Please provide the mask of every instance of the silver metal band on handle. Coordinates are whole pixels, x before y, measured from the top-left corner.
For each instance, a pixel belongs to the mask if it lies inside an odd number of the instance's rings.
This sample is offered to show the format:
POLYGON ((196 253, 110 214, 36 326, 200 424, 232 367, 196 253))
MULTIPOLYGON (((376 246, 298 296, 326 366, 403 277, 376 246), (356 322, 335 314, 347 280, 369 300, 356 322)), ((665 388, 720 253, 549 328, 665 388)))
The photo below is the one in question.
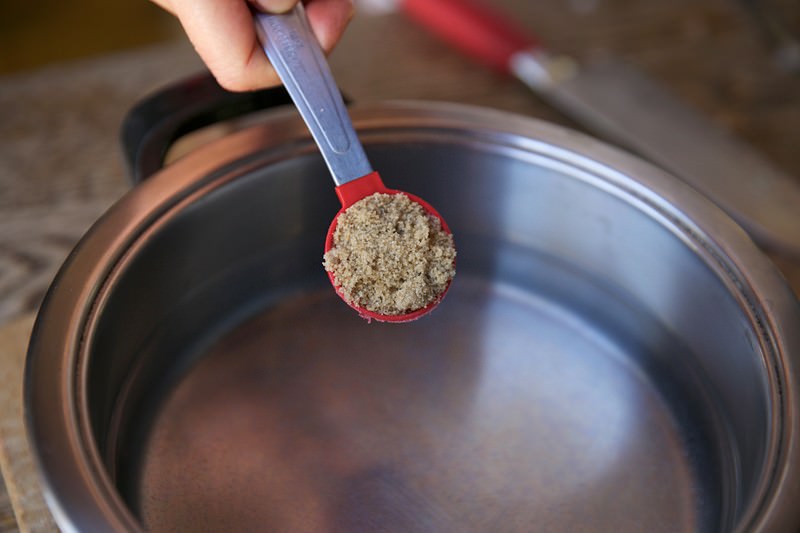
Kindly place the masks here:
POLYGON ((293 10, 285 14, 269 14, 257 13, 255 17, 256 29, 265 52, 288 91, 317 144, 337 186, 342 185, 372 172, 372 168, 359 141, 340 93, 321 48, 311 30, 302 4, 298 4, 293 10))

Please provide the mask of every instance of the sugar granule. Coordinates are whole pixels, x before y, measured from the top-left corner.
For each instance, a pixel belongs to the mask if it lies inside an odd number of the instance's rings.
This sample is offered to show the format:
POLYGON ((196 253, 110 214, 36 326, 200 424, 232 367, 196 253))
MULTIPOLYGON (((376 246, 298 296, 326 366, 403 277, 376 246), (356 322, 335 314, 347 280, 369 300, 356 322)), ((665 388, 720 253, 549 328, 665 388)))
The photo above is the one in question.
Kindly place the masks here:
POLYGON ((411 200, 405 195, 376 193, 355 203, 338 217, 332 248, 325 254, 323 264, 326 270, 333 274, 335 281, 346 301, 371 311, 386 315, 404 314, 423 308, 440 297, 455 274, 454 263, 456 252, 452 236, 443 229, 438 218, 427 213, 420 204, 411 200))

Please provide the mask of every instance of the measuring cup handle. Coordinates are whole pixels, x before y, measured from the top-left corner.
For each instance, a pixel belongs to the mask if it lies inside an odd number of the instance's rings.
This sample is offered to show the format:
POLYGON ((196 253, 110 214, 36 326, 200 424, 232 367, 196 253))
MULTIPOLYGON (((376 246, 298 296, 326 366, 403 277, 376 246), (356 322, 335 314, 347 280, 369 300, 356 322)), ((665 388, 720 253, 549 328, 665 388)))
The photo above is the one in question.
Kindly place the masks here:
POLYGON ((292 11, 284 14, 272 14, 256 13, 254 17, 257 31, 266 55, 279 75, 319 147, 337 186, 369 174, 372 168, 357 137, 341 96, 324 55, 309 25, 302 4, 298 4, 292 11))

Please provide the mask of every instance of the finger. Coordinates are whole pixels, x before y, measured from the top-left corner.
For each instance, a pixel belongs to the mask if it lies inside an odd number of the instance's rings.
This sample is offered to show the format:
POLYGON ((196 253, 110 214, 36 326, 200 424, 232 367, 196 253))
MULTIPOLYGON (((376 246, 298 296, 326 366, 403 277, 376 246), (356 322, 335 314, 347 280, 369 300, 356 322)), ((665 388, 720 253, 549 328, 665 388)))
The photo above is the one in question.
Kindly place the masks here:
MULTIPOLYGON (((233 91, 245 91, 278 85, 280 80, 264 54, 256 34, 249 4, 242 0, 152 0, 178 17, 187 35, 201 58, 223 88, 233 91)), ((354 12, 351 0, 310 0, 307 7, 307 13, 312 30, 326 53, 337 43, 354 12)), ((257 8, 274 12, 287 8, 291 9, 299 0, 252 0, 257 8)))
POLYGON ((298 2, 298 0, 250 0, 252 4, 256 6, 261 11, 269 13, 285 13, 292 9, 298 2))
POLYGON ((355 12, 352 0, 312 0, 305 6, 310 25, 317 39, 324 50, 328 53, 338 43, 347 25, 352 18, 355 12))
POLYGON ((171 1, 169 0, 151 0, 152 2, 168 12, 174 15, 175 15, 175 12, 171 5, 171 1))
POLYGON ((172 0, 171 5, 179 19, 187 35, 201 58, 223 88, 233 91, 245 91, 279 84, 278 78, 265 56, 258 41, 249 4, 242 0, 194 0, 182 1, 172 0))

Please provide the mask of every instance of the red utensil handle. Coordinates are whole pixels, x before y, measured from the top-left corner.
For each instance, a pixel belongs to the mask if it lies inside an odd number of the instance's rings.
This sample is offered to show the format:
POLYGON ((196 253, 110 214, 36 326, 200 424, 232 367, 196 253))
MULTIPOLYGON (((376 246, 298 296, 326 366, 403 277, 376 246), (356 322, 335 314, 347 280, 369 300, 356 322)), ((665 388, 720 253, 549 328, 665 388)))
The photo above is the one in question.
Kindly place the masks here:
POLYGON ((538 46, 537 40, 500 14, 471 0, 401 0, 402 9, 413 19, 468 55, 501 72, 509 73, 509 60, 515 53, 525 50, 530 50, 538 46))

